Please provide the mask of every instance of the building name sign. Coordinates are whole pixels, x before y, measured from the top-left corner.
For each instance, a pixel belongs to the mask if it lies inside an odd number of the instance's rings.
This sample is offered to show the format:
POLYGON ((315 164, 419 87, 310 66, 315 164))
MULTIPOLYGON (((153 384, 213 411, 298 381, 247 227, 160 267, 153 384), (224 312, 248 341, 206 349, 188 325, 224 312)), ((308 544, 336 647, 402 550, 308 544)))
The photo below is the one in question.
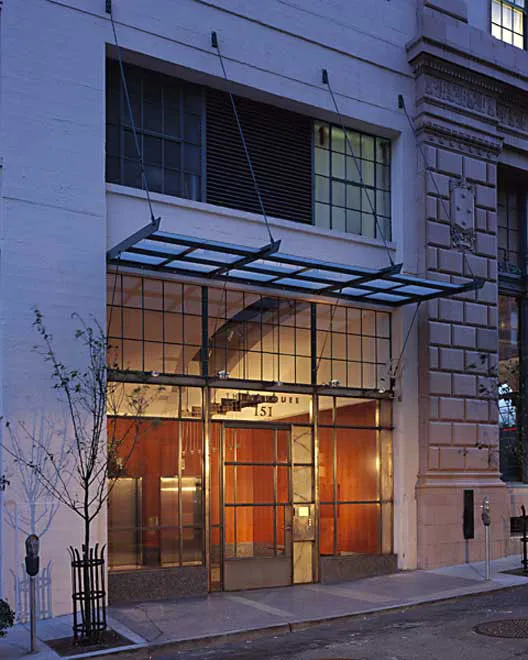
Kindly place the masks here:
POLYGON ((278 404, 287 405, 299 405, 300 401, 298 396, 281 395, 271 394, 254 394, 237 392, 231 396, 223 396, 219 402, 212 402, 210 408, 211 414, 223 415, 232 412, 239 412, 246 408, 255 407, 255 417, 273 417, 273 406, 278 404))

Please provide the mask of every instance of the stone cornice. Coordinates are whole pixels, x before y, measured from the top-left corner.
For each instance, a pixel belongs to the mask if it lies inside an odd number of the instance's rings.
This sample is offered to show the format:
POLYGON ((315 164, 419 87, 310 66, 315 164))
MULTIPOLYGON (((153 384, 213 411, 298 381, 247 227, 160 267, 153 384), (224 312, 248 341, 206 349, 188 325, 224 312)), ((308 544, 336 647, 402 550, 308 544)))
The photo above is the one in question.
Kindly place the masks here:
MULTIPOLYGON (((467 122, 470 127, 473 121, 487 123, 494 134, 499 127, 502 132, 514 133, 519 137, 527 140, 525 148, 528 152, 528 94, 497 81, 490 79, 426 53, 422 53, 413 62, 417 83, 417 93, 418 111, 417 124, 424 124, 425 120, 419 121, 420 115, 435 115, 442 106, 467 117, 467 122)), ((465 151, 471 142, 475 143, 477 151, 487 158, 495 158, 500 150, 501 140, 488 140, 458 131, 459 135, 451 135, 449 139, 457 141, 460 150, 465 151)), ((434 127, 433 133, 438 133, 438 127, 434 127)), ((440 131, 445 133, 448 129, 444 128, 440 131)))
POLYGON ((423 140, 436 145, 446 147, 489 160, 496 160, 502 151, 502 139, 487 138, 461 129, 457 129, 430 118, 422 118, 417 125, 417 133, 423 140))
MULTIPOLYGON (((507 86, 501 82, 476 73, 469 68, 464 68, 437 57, 429 53, 421 53, 411 62, 416 77, 424 73, 428 73, 438 78, 443 78, 450 81, 455 81, 461 84, 464 88, 483 91, 495 95, 503 95, 507 86)), ((468 62, 468 66, 472 63, 468 62)))

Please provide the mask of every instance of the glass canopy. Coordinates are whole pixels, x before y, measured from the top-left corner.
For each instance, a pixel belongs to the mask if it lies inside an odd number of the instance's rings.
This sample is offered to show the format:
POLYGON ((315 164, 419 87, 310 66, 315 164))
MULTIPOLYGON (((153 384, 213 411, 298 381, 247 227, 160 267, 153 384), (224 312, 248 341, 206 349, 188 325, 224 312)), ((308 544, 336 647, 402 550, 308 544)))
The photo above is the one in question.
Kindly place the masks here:
POLYGON ((108 251, 107 256, 109 264, 145 269, 156 272, 188 276, 193 275, 201 278, 239 284, 252 285, 271 290, 293 292, 336 298, 343 302, 361 302, 395 306, 441 297, 451 296, 462 292, 481 288, 483 280, 476 278, 465 284, 457 284, 426 279, 401 273, 402 263, 381 269, 373 269, 346 265, 286 254, 280 251, 280 240, 259 248, 202 239, 161 231, 158 221, 140 230, 108 251))

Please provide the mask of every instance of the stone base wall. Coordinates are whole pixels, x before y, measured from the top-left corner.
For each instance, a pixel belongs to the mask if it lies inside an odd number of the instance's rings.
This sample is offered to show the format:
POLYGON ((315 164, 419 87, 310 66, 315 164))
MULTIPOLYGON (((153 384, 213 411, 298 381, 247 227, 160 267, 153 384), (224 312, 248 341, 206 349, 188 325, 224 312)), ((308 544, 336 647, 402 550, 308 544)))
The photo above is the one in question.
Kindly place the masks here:
POLYGON ((367 577, 392 573, 397 571, 397 556, 393 554, 386 555, 360 555, 337 557, 321 557, 320 564, 320 583, 325 584, 335 583, 367 577))
POLYGON ((154 569, 145 569, 129 571, 114 571, 108 573, 108 597, 110 605, 121 602, 136 602, 148 600, 158 600, 188 596, 206 595, 208 591, 208 580, 207 569, 202 566, 191 566, 154 569))
POLYGON ((423 569, 481 561, 485 558, 484 529, 481 517, 481 506, 484 496, 490 499, 491 518, 490 534, 491 538, 491 559, 510 554, 510 549, 514 547, 510 539, 510 521, 511 511, 510 494, 506 485, 501 483, 477 488, 469 483, 455 487, 430 486, 417 489, 418 511, 418 567, 423 569), (474 538, 465 541, 463 531, 463 505, 464 491, 467 487, 474 491, 474 538))

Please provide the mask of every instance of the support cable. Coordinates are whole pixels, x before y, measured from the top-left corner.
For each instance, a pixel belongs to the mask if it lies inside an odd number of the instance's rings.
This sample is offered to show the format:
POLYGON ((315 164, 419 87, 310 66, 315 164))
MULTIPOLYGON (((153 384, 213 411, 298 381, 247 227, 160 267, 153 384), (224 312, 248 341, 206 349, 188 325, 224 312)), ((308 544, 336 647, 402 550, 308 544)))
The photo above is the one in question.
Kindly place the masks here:
MULTIPOLYGON (((322 361, 330 333, 332 332, 334 317, 340 302, 340 300, 342 293, 342 289, 340 289, 336 302, 331 304, 331 310, 329 324, 327 328, 319 357, 317 359, 316 369, 316 373, 318 373, 321 361, 322 361)), ((332 363, 332 354, 330 360, 332 363)))
POLYGON ((216 49, 223 73, 224 78, 227 84, 227 89, 243 148, 250 173, 255 191, 268 234, 271 243, 275 242, 274 241, 260 190, 254 170, 247 144, 241 123, 232 88, 232 84, 227 75, 223 57, 218 40, 217 34, 214 30, 211 34, 211 46, 216 49))
POLYGON ((123 63, 122 52, 118 39, 115 23, 113 17, 111 2, 106 2, 106 11, 109 15, 115 42, 118 58, 121 82, 125 98, 133 135, 137 158, 140 168, 141 176, 152 223, 155 224, 157 220, 154 214, 152 204, 148 182, 146 174, 142 150, 141 151, 138 134, 133 112, 130 96, 123 63))
POLYGON ((381 237, 391 265, 394 266, 394 261, 386 240, 385 233, 381 227, 374 205, 370 195, 370 191, 366 186, 361 169, 360 163, 359 163, 352 146, 348 132, 346 129, 343 118, 338 106, 335 95, 329 80, 328 71, 324 68, 322 71, 322 81, 327 87, 331 97, 338 119, 341 128, 343 132, 345 141, 358 173, 360 182, 372 214, 373 214, 378 232, 381 237))
MULTIPOLYGON (((105 0, 105 11, 109 16, 111 24, 116 48, 117 52, 121 83, 125 97, 134 140, 137 157, 140 168, 143 186, 145 193, 150 215, 151 223, 154 225, 159 224, 161 218, 156 218, 154 213, 144 164, 143 155, 140 147, 138 134, 132 108, 128 86, 125 74, 121 48, 118 40, 116 28, 113 16, 111 0, 105 0)), ((108 339, 112 318, 112 313, 114 308, 116 289, 119 276, 120 256, 118 255, 118 261, 114 275, 114 280, 111 299, 110 310, 108 315, 106 339, 108 344, 108 339)))
MULTIPOLYGON (((398 95, 398 104, 400 108, 404 110, 405 115, 412 131, 423 160, 425 172, 429 175, 444 211, 446 218, 451 219, 451 213, 440 191, 436 179, 428 166, 424 147, 422 142, 418 140, 417 131, 413 121, 408 112, 403 95, 398 95)), ((476 280, 476 278, 466 253, 464 249, 459 248, 459 250, 462 254, 463 261, 466 265, 471 277, 476 280)), ((455 228, 451 225, 451 229, 458 238, 458 233, 455 228)))
POLYGON ((408 342, 410 338, 413 327, 416 321, 421 304, 421 301, 419 301, 416 306, 414 314, 406 334, 398 360, 391 379, 394 382, 401 371, 401 369, 403 362, 403 358, 408 342))

